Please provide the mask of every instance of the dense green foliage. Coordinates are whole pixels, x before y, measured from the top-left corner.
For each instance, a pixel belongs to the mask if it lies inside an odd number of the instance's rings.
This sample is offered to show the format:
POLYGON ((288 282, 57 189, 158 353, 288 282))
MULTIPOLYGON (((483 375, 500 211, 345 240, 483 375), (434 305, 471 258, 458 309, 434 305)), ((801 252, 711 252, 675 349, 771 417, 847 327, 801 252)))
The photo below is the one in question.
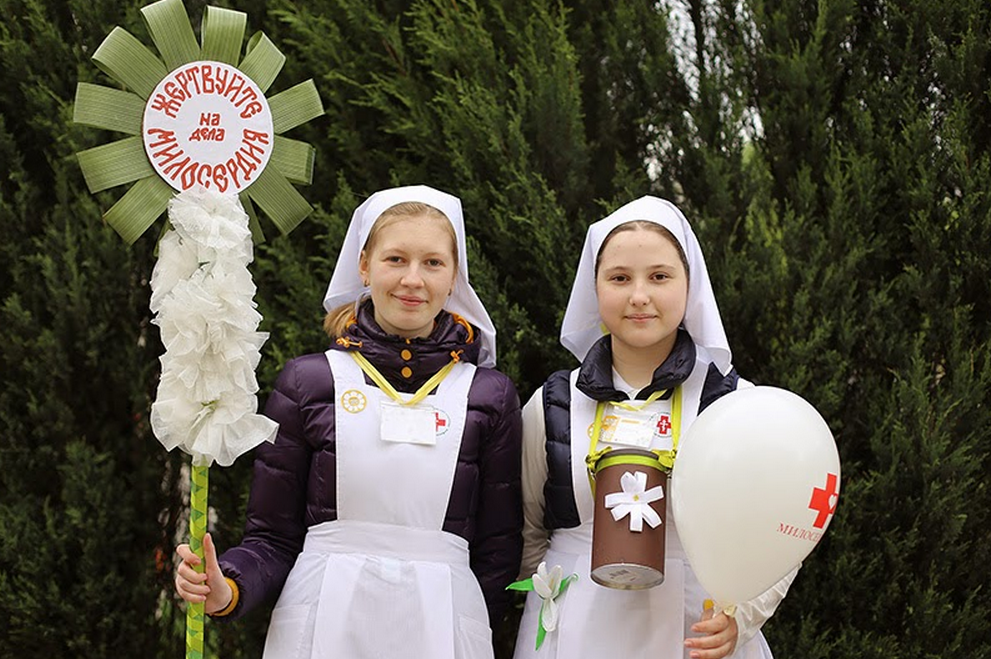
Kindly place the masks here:
MULTIPOLYGON (((261 28, 289 57, 273 92, 313 77, 328 111, 290 134, 317 146, 316 181, 303 191, 317 211, 287 238, 271 227, 252 267, 269 338, 258 374, 264 394, 286 358, 323 347, 320 302, 353 208, 366 194, 389 185, 424 182, 462 196, 471 240, 471 277, 499 328, 500 364, 527 398, 548 372, 572 364, 556 339, 585 227, 620 203, 648 192, 675 199, 693 222, 704 247, 739 371, 753 381, 792 389, 816 405, 834 431, 843 459, 843 496, 828 534, 806 563, 766 634, 778 657, 991 657, 991 499, 986 482, 991 452, 991 6, 984 0, 842 0, 708 1, 387 0, 221 1, 248 13, 249 33, 261 28)), ((123 192, 88 193, 73 154, 117 137, 70 123, 76 81, 113 85, 88 58, 116 24, 151 45, 135 0, 0 0, 0 397, 0 657, 178 656, 184 617, 171 591, 171 554, 184 526, 182 456, 165 454, 147 426, 161 347, 147 308, 156 229, 129 248, 99 218, 123 192)), ((223 547, 238 540, 251 460, 243 457, 233 468, 210 471, 217 540, 223 547)), ((260 657, 266 611, 238 623, 209 625, 209 644, 223 657, 260 657)), ((500 652, 509 652, 513 617, 501 629, 500 652)), ((205 1, 188 1, 187 8, 197 27, 205 1)))

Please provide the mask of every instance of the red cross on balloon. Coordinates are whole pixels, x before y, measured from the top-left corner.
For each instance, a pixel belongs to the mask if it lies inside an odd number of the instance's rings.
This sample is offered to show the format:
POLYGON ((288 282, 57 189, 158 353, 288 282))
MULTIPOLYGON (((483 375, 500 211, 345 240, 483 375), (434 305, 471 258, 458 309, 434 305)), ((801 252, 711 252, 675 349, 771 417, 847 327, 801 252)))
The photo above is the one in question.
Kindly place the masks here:
POLYGON ((835 511, 838 500, 838 475, 828 472, 825 488, 821 488, 815 487, 808 507, 818 513, 813 526, 820 529, 824 528, 829 518, 835 511))

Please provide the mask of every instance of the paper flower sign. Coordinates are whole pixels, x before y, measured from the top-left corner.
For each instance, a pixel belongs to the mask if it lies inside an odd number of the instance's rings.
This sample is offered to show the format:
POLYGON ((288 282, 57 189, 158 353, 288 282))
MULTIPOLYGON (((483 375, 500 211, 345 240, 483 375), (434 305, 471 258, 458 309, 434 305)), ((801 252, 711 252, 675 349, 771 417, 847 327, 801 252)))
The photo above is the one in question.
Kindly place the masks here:
POLYGON ((626 515, 630 516, 629 529, 633 532, 642 532, 644 520, 654 529, 661 524, 661 518, 650 504, 664 498, 663 487, 659 485, 646 491, 647 474, 638 471, 634 473, 626 472, 621 477, 621 483, 622 491, 605 495, 604 502, 605 507, 610 510, 614 520, 618 521, 626 515))
POLYGON ((241 54, 247 20, 245 13, 211 6, 206 7, 201 27, 202 45, 198 44, 181 0, 161 0, 140 9, 161 58, 124 29, 116 26, 92 56, 98 67, 127 90, 80 82, 76 89, 74 122, 129 135, 123 139, 76 154, 88 187, 94 193, 127 184, 134 184, 103 216, 129 245, 139 238, 164 211, 174 191, 200 186, 223 193, 239 193, 256 242, 263 237, 254 209, 256 203, 284 234, 289 232, 313 210, 291 183, 310 184, 315 153, 311 145, 284 137, 283 133, 324 113, 313 80, 305 81, 267 99, 265 94, 281 70, 286 58, 261 31, 248 40, 243 58, 241 54))
POLYGON ((208 466, 213 461, 229 467, 237 457, 265 441, 273 441, 278 425, 263 415, 256 414, 258 385, 254 374, 267 334, 256 331, 261 318, 252 299, 256 289, 247 266, 252 257, 252 244, 246 216, 236 197, 198 186, 175 197, 169 204, 170 229, 159 244, 159 258, 151 278, 152 296, 150 305, 167 351, 161 358, 162 371, 156 400, 152 405, 150 421, 156 436, 168 451, 178 447, 191 455, 194 466, 208 466))
MULTIPOLYGON (((159 244, 159 258, 151 278, 151 308, 165 348, 157 396, 150 413, 155 436, 169 451, 177 447, 192 455, 190 505, 190 547, 202 560, 207 518, 208 468, 215 461, 226 467, 246 451, 274 437, 278 425, 257 412, 255 369, 267 334, 257 331, 261 317, 253 300, 255 288, 247 265, 253 260, 252 241, 264 238, 254 210, 255 202, 284 234, 290 231, 313 210, 291 183, 311 183, 315 149, 280 134, 324 113, 313 81, 306 81, 267 99, 265 94, 284 64, 285 56, 260 32, 251 37, 241 58, 247 20, 245 13, 214 7, 205 8, 199 45, 181 0, 160 0, 141 9, 161 58, 120 27, 114 29, 94 53, 93 62, 126 90, 84 83, 77 85, 74 122, 129 135, 121 140, 76 154, 88 187, 94 193, 124 184, 134 184, 103 216, 129 245, 138 239, 167 208, 170 218, 159 244)), ((187 605, 186 658, 203 658, 203 603, 187 605)))
POLYGON ((538 627, 536 637, 536 650, 540 648, 548 632, 552 632, 557 628, 559 607, 556 600, 565 592, 570 584, 578 578, 577 574, 572 574, 563 579, 563 570, 560 565, 556 565, 548 571, 546 562, 541 562, 531 578, 515 582, 509 585, 506 589, 524 591, 534 591, 541 600, 541 607, 538 617, 538 627))
POLYGON ((180 67, 168 74, 155 89, 145 107, 142 133, 144 148, 153 168, 163 180, 176 190, 187 190, 197 185, 221 192, 243 192, 267 166, 273 150, 273 121, 268 103, 258 85, 230 65, 219 62, 197 61, 180 67))

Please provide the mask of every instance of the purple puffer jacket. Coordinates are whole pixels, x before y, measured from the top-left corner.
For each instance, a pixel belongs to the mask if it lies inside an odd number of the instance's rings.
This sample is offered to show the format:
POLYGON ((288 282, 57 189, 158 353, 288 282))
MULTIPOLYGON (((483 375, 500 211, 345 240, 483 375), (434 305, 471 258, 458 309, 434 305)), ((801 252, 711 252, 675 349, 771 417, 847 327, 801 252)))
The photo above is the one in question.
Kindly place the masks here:
MULTIPOLYGON (((238 584, 240 599, 230 618, 240 617, 261 603, 275 601, 302 547, 307 527, 337 519, 334 384, 325 354, 310 354, 289 361, 281 373, 264 411, 280 425, 275 443, 257 447, 243 541, 220 557, 221 570, 238 584)), ((505 588, 515 577, 521 561, 523 525, 520 482, 521 422, 519 399, 511 381, 498 371, 478 367, 470 389, 464 433, 443 530, 465 538, 469 543, 470 565, 482 588, 493 627, 499 622, 510 597, 505 588)), ((430 338, 409 340, 387 334, 375 323, 370 302, 363 304, 357 321, 333 349, 360 351, 400 392, 415 391, 458 352, 461 359, 476 364, 481 346, 472 327, 447 312, 441 312, 430 338), (412 370, 410 378, 402 375, 404 366, 412 370)))

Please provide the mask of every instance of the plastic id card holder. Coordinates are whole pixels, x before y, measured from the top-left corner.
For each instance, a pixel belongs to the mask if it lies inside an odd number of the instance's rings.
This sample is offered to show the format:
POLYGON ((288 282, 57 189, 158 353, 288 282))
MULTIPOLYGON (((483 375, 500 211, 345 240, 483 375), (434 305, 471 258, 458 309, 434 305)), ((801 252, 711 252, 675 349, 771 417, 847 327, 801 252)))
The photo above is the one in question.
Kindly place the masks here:
POLYGON ((615 418, 610 436, 603 439, 609 443, 630 447, 645 449, 649 448, 653 439, 654 427, 651 421, 652 413, 641 410, 633 411, 620 408, 616 408, 610 412, 615 418))
POLYGON ((380 408, 380 434, 382 441, 423 445, 436 445, 436 418, 435 411, 432 406, 420 404, 413 406, 404 406, 392 401, 382 401, 380 408))

